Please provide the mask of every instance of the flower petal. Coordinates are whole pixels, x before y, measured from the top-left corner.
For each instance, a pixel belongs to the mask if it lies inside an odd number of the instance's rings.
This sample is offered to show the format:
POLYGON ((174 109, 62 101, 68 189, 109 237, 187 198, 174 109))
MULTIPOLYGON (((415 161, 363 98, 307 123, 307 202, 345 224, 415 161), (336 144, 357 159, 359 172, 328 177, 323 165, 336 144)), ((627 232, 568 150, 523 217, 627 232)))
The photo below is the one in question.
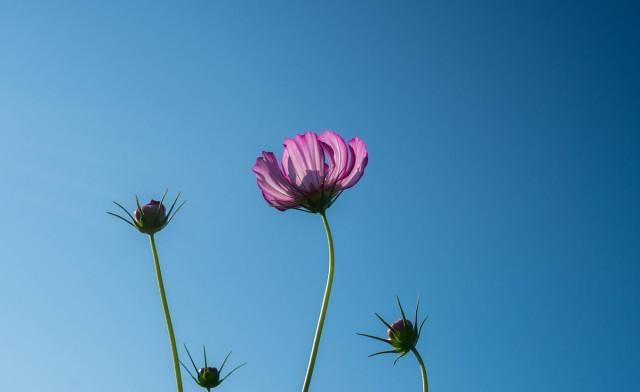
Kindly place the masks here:
POLYGON ((324 181, 325 171, 324 153, 320 142, 317 135, 313 132, 307 132, 302 135, 297 135, 292 139, 286 139, 284 143, 284 149, 282 157, 283 169, 286 176, 290 183, 300 191, 306 194, 312 193, 321 190, 324 181))
POLYGON ((348 189, 356 184, 364 173, 364 170, 368 163, 368 154, 365 143, 360 138, 356 137, 347 143, 353 158, 353 166, 346 176, 345 176, 337 183, 341 190, 348 189))
POLYGON ((325 179, 325 188, 332 189, 336 183, 350 173, 354 163, 351 152, 347 145, 341 136, 335 132, 331 131, 324 131, 319 137, 324 151, 329 160, 329 164, 325 179))
POLYGON ((266 201, 272 206, 280 210, 284 210, 300 206, 301 195, 287 180, 284 176, 276 158, 272 152, 263 152, 261 157, 257 158, 252 170, 256 175, 257 183, 266 201))

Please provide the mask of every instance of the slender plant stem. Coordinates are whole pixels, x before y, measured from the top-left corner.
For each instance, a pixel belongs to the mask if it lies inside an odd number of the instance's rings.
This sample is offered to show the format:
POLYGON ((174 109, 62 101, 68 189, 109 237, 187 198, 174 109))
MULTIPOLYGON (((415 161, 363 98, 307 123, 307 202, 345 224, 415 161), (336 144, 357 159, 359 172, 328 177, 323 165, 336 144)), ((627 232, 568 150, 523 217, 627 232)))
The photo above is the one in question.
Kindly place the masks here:
POLYGON ((150 233, 149 237, 154 263, 157 281, 159 290, 167 328, 169 336, 170 343, 173 359, 173 363, 177 387, 177 392, 183 392, 183 389, 178 355, 172 323, 164 287, 163 281, 154 235, 150 233))
POLYGON ((329 253, 329 268, 325 291, 316 330, 311 353, 306 373, 302 390, 304 392, 308 392, 315 364, 318 349, 321 337, 330 297, 334 273, 334 249, 333 240, 330 227, 326 217, 325 212, 320 213, 326 234, 329 253))
POLYGON ((424 362, 421 356, 415 348, 411 349, 417 360, 420 367, 422 378, 422 388, 423 392, 428 392, 428 381, 426 369, 424 362))

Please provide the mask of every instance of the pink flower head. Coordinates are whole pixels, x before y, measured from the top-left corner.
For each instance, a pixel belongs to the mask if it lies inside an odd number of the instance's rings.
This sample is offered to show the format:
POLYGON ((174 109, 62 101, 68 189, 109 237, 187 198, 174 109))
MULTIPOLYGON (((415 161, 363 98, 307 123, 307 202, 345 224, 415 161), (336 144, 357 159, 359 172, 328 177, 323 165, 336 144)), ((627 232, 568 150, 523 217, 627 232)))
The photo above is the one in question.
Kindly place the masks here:
POLYGON ((311 212, 324 212, 338 197, 343 191, 355 185, 361 177, 368 162, 368 155, 365 144, 362 140, 356 137, 346 143, 340 135, 331 131, 326 131, 319 135, 313 132, 307 132, 292 139, 285 139, 281 163, 279 163, 273 152, 263 152, 252 168, 257 178, 257 183, 266 201, 272 206, 282 211, 289 209, 299 209, 311 212))

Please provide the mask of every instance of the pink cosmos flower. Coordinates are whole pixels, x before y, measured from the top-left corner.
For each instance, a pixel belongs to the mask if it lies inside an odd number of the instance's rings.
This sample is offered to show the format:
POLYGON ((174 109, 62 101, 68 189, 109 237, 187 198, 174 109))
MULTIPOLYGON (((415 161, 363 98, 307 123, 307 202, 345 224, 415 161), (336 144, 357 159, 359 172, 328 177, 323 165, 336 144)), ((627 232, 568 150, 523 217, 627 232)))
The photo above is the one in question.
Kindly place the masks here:
POLYGON ((322 213, 336 200, 343 191, 355 185, 362 176, 368 161, 368 155, 365 144, 362 140, 356 137, 346 143, 340 135, 332 131, 326 131, 319 135, 313 132, 307 132, 284 141, 284 148, 280 165, 273 152, 263 152, 252 168, 257 178, 257 183, 266 201, 279 210, 295 209, 322 213))

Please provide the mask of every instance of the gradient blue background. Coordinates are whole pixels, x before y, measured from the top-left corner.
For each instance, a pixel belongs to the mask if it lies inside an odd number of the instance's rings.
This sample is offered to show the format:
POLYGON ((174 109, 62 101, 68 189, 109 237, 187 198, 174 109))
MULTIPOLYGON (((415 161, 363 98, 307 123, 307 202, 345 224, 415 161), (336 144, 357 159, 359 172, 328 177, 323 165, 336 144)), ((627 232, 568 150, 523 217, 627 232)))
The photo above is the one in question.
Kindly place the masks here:
MULTIPOLYGON (((0 231, 0 391, 175 391, 166 333, 146 238, 105 214, 115 199, 133 208, 133 194, 145 199, 180 190, 189 202, 171 226, 157 236, 178 339, 195 350, 205 342, 215 363, 233 348, 231 363, 250 362, 220 389, 224 391, 296 391, 301 387, 326 275, 326 244, 319 217, 293 211, 282 213, 268 207, 257 190, 250 167, 262 149, 280 152, 282 139, 301 131, 331 129, 366 140, 371 160, 362 181, 328 211, 336 239, 337 265, 335 285, 312 391, 419 391, 419 372, 411 356, 392 367, 392 357, 365 358, 382 346, 353 334, 357 331, 385 334, 372 312, 394 319, 396 293, 410 309, 420 294, 429 320, 419 346, 427 362, 433 391, 637 391, 639 361, 640 155, 639 3, 632 1, 451 1, 272 2, 268 1, 188 2, 0 2, 0 166, 2 218, 0 231)), ((186 378, 186 392, 199 390, 186 378)))

